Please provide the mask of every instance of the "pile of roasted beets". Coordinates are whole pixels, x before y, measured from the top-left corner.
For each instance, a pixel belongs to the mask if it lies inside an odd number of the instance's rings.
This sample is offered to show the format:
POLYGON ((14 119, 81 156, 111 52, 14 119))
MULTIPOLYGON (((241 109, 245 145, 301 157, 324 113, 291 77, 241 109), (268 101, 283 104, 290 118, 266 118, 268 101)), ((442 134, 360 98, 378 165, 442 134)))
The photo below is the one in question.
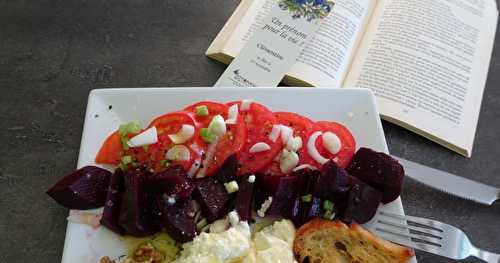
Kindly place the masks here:
POLYGON ((327 212, 346 222, 366 223, 375 215, 380 202, 387 203, 396 199, 400 194, 404 173, 402 166, 390 156, 362 147, 354 156, 349 166, 344 170, 331 161, 324 164, 321 170, 301 169, 287 176, 274 176, 255 173, 255 181, 249 179, 250 175, 237 176, 238 166, 236 155, 229 157, 218 172, 214 176, 196 179, 189 179, 182 167, 171 167, 162 172, 152 174, 147 167, 140 167, 124 171, 117 169, 112 175, 109 171, 93 166, 86 166, 68 175, 46 192, 61 205, 71 209, 85 210, 104 206, 101 224, 119 234, 142 236, 164 230, 177 241, 184 242, 192 240, 200 230, 197 226, 201 216, 209 223, 225 216, 229 211, 236 210, 242 220, 252 220, 252 212, 261 209, 263 203, 273 198, 265 212, 265 216, 277 216, 289 218, 298 226, 316 217, 324 217, 327 212), (238 182, 239 190, 229 194, 223 184, 234 180, 238 182), (334 204, 334 208, 328 206, 329 211, 325 211, 325 201, 334 204))

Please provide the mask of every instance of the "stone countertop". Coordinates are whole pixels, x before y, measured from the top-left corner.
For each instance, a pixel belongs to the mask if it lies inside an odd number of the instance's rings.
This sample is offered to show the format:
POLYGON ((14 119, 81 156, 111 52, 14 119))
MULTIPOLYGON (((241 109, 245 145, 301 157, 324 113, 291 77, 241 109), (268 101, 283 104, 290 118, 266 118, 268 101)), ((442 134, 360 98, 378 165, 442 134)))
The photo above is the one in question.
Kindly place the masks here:
MULTIPOLYGON (((0 262, 60 262, 65 234, 67 210, 59 206, 44 193, 58 178, 75 168, 88 94, 94 88, 119 87, 195 86, 211 86, 226 67, 205 57, 204 52, 237 5, 237 0, 135 1, 127 0, 105 1, 47 1, 0 1, 0 144, 9 152, 0 156, 0 231, 5 238, 0 244, 0 262)), ((473 156, 469 160, 406 130, 385 122, 384 128, 391 153, 461 175, 465 177, 500 187, 500 88, 500 64, 496 58, 500 51, 500 41, 496 41, 477 131, 473 156)), ((478 247, 500 252, 500 202, 488 207, 455 198, 407 179, 402 197, 407 214, 437 219, 462 228, 478 247)), ((417 252, 419 262, 454 262, 427 253, 417 252)), ((463 262, 479 262, 474 260, 467 260, 463 262)))

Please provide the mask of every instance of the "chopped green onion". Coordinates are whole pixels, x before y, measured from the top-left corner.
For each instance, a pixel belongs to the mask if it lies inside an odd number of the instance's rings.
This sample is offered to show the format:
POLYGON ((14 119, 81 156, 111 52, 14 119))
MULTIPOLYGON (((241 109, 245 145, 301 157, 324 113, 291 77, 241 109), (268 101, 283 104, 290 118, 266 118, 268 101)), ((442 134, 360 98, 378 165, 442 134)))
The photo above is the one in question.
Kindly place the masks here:
POLYGON ((312 200, 312 195, 310 194, 306 195, 305 195, 301 197, 301 200, 304 202, 311 202, 312 200))
POLYGON ((336 213, 332 211, 326 211, 324 215, 323 214, 323 218, 328 220, 332 220, 336 217, 336 213))
POLYGON ((144 151, 148 151, 149 147, 149 145, 144 145, 142 146, 144 151))
POLYGON ((170 161, 165 159, 161 160, 160 161, 160 165, 166 167, 168 167, 170 165, 170 161))
POLYGON ((132 157, 133 156, 127 155, 125 157, 124 155, 121 159, 121 162, 126 165, 132 163, 133 160, 132 157))
POLYGON ((119 126, 119 133, 123 138, 123 136, 127 136, 130 133, 138 133, 141 129, 140 124, 137 122, 128 122, 130 123, 126 123, 119 126))
POLYGON ((200 105, 195 108, 195 112, 197 116, 208 116, 209 114, 208 107, 205 105, 200 105))
POLYGON ((215 139, 215 135, 213 133, 212 134, 208 128, 201 128, 200 131, 200 135, 205 142, 210 143, 215 139))
POLYGON ((323 209, 327 211, 333 211, 334 205, 334 203, 328 200, 325 200, 323 203, 323 209))
POLYGON ((122 136, 120 140, 121 140, 122 147, 124 150, 128 150, 129 148, 128 144, 129 138, 126 136, 122 136))

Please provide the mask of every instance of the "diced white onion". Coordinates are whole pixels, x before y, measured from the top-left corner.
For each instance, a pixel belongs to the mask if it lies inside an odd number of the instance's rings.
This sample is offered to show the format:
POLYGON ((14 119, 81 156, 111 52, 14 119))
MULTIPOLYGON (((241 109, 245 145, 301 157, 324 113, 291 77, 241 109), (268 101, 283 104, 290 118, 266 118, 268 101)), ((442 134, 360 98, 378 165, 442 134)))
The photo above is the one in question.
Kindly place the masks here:
POLYGON ((247 111, 250 107, 251 103, 252 103, 255 101, 251 99, 243 99, 241 103, 241 106, 240 110, 243 111, 247 111))
POLYGON ((256 153, 270 150, 271 148, 267 143, 261 142, 259 142, 255 144, 249 149, 250 154, 251 153, 256 153))
POLYGON ((195 133, 195 129, 193 125, 188 125, 184 124, 181 128, 176 134, 171 134, 167 136, 176 144, 180 144, 184 143, 193 137, 194 133, 195 133))
POLYGON ((209 131, 213 134, 218 137, 226 133, 226 125, 224 119, 221 115, 218 115, 214 116, 208 127, 209 131))
POLYGON ((265 217, 265 214, 270 207, 272 203, 273 199, 272 196, 269 196, 264 202, 261 206, 261 207, 257 212, 258 216, 263 217, 265 217))
POLYGON ((138 147, 153 144, 157 142, 158 140, 157 131, 156 127, 152 127, 148 129, 130 139, 127 143, 129 147, 138 147))
POLYGON ((284 125, 280 125, 281 135, 282 140, 283 144, 286 144, 293 136, 293 132, 292 128, 289 127, 284 125))
POLYGON ((225 122, 227 123, 225 124, 236 124, 238 115, 238 104, 235 104, 230 107, 229 106, 228 114, 228 118, 225 122))
POLYGON ((273 142, 277 142, 276 141, 280 135, 281 128, 280 125, 274 125, 273 124, 272 129, 270 133, 268 138, 273 142))
POLYGON ((249 183, 254 183, 256 179, 256 176, 254 175, 250 175, 247 180, 249 183))
POLYGON ((212 160, 215 153, 216 148, 218 141, 218 137, 216 137, 215 140, 210 143, 207 149, 206 155, 204 160, 202 162, 202 168, 201 168, 196 176, 197 178, 201 178, 206 176, 206 171, 208 167, 208 163, 212 160))
POLYGON ((335 134, 331 132, 326 132, 322 134, 323 143, 323 147, 333 154, 337 154, 340 150, 342 145, 341 146, 341 142, 338 136, 335 134))
POLYGON ((302 139, 300 136, 296 136, 291 138, 286 142, 286 149, 290 151, 295 151, 295 152, 299 150, 302 146, 302 139))
POLYGON ((234 180, 224 184, 225 188, 227 192, 228 193, 230 194, 238 191, 239 190, 239 186, 237 182, 234 180))
POLYGON ((288 153, 282 155, 280 159, 280 171, 286 174, 292 171, 297 165, 299 161, 299 157, 296 152, 290 151, 286 152, 288 153))
POLYGON ((316 140, 322 133, 323 132, 318 131, 316 132, 315 132, 310 136, 308 140, 307 145, 308 154, 317 162, 321 164, 328 162, 328 159, 324 158, 318 151, 315 144, 316 140))
POLYGON ((184 161, 188 161, 190 158, 190 152, 188 148, 184 145, 174 145, 173 147, 169 149, 165 155, 166 160, 184 161))
POLYGON ((294 172, 297 171, 304 169, 307 169, 316 170, 318 169, 314 166, 307 164, 303 164, 299 166, 298 166, 293 169, 294 172))

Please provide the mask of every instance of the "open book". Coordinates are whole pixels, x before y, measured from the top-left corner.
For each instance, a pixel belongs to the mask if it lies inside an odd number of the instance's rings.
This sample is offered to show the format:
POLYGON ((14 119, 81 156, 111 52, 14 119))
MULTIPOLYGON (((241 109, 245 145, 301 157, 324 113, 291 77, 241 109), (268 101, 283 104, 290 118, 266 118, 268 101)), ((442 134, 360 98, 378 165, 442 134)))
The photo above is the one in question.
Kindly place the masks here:
MULTIPOLYGON (((337 0, 332 13, 322 22, 321 26, 283 80, 287 84, 295 86, 325 86, 337 88, 352 87, 371 88, 376 96, 382 118, 411 130, 461 154, 470 157, 495 36, 498 14, 495 0, 337 0)), ((206 52, 209 57, 227 64, 237 55, 254 31, 268 14, 274 0, 243 0, 206 52)))

